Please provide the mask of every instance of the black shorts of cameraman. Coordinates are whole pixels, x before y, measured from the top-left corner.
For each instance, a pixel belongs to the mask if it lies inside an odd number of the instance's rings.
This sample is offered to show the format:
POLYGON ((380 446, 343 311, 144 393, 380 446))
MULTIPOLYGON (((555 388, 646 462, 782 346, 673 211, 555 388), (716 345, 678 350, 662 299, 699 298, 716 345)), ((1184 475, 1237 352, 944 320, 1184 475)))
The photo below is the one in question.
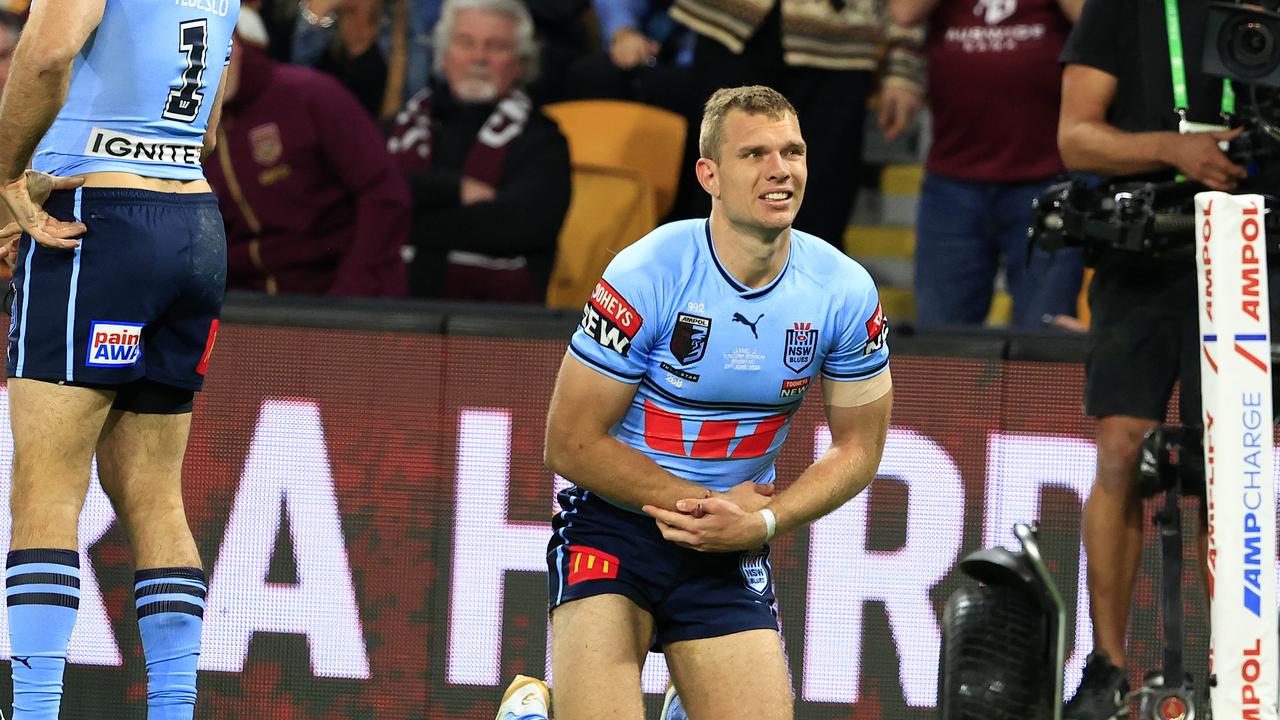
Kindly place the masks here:
MULTIPOLYGON (((1201 424, 1200 350, 1198 324, 1197 275, 1192 258, 1158 259, 1115 250, 1105 251, 1098 261, 1089 292, 1092 322, 1086 367, 1085 409, 1088 415, 1098 418, 1119 415, 1165 421, 1170 414, 1168 406, 1176 381, 1180 381, 1177 421, 1185 425, 1201 424)), ((1280 270, 1274 260, 1268 271, 1269 278, 1272 339, 1280 338, 1280 270)), ((1280 398, 1273 375, 1273 408, 1280 398)))

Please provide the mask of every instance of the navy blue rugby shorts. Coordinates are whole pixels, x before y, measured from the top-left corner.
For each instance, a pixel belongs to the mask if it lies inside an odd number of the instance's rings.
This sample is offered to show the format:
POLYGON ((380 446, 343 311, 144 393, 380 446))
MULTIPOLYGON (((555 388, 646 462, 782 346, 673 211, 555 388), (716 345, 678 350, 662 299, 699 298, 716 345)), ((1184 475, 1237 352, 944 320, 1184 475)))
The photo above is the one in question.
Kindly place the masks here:
POLYGON ((620 508, 590 492, 572 486, 558 495, 561 511, 555 515, 547 556, 551 610, 570 601, 603 594, 623 594, 652 615, 655 621, 655 650, 670 642, 716 637, 754 629, 779 629, 768 546, 758 550, 729 553, 701 553, 681 547, 665 540, 651 517, 620 508))
POLYGON ((44 207, 55 219, 83 221, 88 229, 77 249, 67 250, 44 247, 23 234, 14 270, 12 316, 8 340, 8 376, 79 385, 117 386, 143 378, 184 389, 200 390, 216 336, 226 282, 226 238, 216 199, 211 193, 181 194, 117 188, 82 188, 54 193, 44 207))

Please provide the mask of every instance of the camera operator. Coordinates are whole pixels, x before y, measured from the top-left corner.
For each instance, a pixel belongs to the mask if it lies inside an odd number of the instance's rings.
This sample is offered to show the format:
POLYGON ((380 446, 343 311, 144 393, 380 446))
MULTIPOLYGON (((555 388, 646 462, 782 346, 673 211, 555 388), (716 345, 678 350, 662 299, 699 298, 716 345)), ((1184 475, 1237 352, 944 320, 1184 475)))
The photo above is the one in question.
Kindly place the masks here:
MULTIPOLYGON (((1097 471, 1082 522, 1095 644, 1080 686, 1064 712, 1066 720, 1108 720, 1126 713, 1127 680, 1125 638, 1143 540, 1143 509, 1135 475, 1142 436, 1164 418, 1174 382, 1181 377, 1180 414, 1184 425, 1201 424, 1196 271, 1190 236, 1185 252, 1159 257, 1113 249, 1100 250, 1089 296, 1093 322, 1086 368, 1085 409, 1096 419, 1097 471)), ((1240 133, 1223 128, 1224 116, 1233 111, 1234 95, 1221 80, 1201 72, 1207 12, 1205 0, 1089 0, 1062 53, 1064 67, 1058 145, 1069 170, 1144 180, 1172 180, 1177 173, 1210 189, 1234 192, 1260 191, 1259 183, 1219 147, 1240 133)), ((1198 538, 1203 561, 1205 538, 1203 509, 1198 538)))

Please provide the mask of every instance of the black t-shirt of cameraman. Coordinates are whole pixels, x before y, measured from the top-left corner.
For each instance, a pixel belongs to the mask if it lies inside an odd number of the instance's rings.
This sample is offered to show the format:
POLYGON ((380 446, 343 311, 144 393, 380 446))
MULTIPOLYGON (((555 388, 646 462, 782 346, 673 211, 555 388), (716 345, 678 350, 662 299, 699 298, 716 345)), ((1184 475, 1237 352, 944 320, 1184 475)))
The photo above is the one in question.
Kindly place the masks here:
MULTIPOLYGON (((1089 0, 1060 57, 1065 66, 1058 137, 1060 153, 1068 169, 1110 176, 1165 174, 1169 180, 1176 171, 1215 190, 1232 191, 1247 175, 1245 169, 1229 161, 1216 143, 1236 137, 1240 130, 1179 134, 1179 116, 1175 107, 1163 0, 1089 0)), ((1222 80, 1202 73, 1203 32, 1206 22, 1206 1, 1178 1, 1181 26, 1188 31, 1181 33, 1188 96, 1187 121, 1221 125, 1222 80)))

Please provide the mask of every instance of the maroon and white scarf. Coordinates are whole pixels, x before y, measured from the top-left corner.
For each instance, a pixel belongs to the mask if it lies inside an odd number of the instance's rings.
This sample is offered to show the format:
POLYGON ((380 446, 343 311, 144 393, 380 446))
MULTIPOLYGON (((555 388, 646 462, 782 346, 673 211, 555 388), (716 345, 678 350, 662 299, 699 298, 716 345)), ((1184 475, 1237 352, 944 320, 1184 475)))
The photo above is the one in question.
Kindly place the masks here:
MULTIPOLYGON (((524 256, 497 258, 454 248, 445 255, 448 267, 440 297, 445 299, 534 303, 541 302, 543 298, 533 282, 524 256)), ((479 131, 464 161, 462 174, 498 188, 509 146, 523 131, 532 111, 531 99, 520 90, 514 90, 499 101, 479 131)), ((429 171, 433 165, 431 91, 428 87, 415 95, 397 115, 387 148, 399 161, 403 170, 409 173, 429 171)))
MULTIPOLYGON (((515 89, 499 101, 479 132, 465 159, 462 174, 494 187, 498 186, 505 158, 511 142, 522 133, 532 111, 532 103, 529 97, 519 89, 515 89)), ((410 173, 430 171, 432 164, 432 92, 429 86, 412 97, 397 115, 388 143, 388 149, 399 161, 403 170, 410 173)))

